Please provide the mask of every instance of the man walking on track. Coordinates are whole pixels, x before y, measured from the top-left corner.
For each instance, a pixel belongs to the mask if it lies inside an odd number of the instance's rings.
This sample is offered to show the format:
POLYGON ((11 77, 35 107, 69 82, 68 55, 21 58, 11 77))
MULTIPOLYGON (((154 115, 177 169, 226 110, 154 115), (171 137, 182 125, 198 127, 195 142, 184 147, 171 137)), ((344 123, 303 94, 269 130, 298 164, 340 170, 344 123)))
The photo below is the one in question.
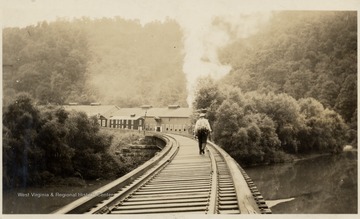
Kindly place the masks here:
POLYGON ((197 121, 195 125, 194 132, 195 135, 197 136, 199 145, 199 154, 205 154, 205 150, 204 152, 206 145, 208 136, 212 130, 208 121, 205 117, 205 115, 206 114, 202 113, 198 116, 200 117, 197 121))

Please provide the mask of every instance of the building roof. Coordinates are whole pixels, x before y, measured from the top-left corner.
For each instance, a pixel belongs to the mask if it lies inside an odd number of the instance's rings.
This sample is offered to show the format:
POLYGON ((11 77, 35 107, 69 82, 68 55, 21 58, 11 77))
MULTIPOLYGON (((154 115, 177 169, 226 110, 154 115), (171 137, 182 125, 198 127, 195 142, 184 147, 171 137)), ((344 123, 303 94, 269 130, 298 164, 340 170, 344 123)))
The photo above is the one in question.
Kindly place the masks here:
POLYGON ((163 111, 163 114, 160 114, 159 117, 175 117, 179 118, 186 117, 190 117, 190 116, 192 113, 192 109, 190 108, 181 108, 171 109, 165 108, 167 109, 163 111))
POLYGON ((131 119, 143 117, 147 117, 168 118, 170 117, 175 118, 189 118, 192 113, 192 108, 182 108, 179 106, 174 107, 173 105, 168 107, 158 108, 154 108, 150 106, 148 107, 126 108, 120 108, 114 105, 66 105, 63 107, 67 110, 84 111, 88 116, 101 115, 106 118, 117 119, 131 119))
POLYGON ((112 114, 117 111, 120 108, 114 105, 64 105, 65 110, 71 111, 72 110, 85 112, 88 116, 101 115, 107 118, 114 115, 112 114))
POLYGON ((143 116, 114 116, 109 119, 116 120, 136 120, 142 117, 143 116))
POLYGON ((192 110, 189 108, 150 108, 146 109, 142 108, 121 108, 113 114, 115 115, 113 116, 128 116, 132 115, 144 117, 146 112, 146 117, 171 117, 184 118, 188 118, 192 114, 192 110))

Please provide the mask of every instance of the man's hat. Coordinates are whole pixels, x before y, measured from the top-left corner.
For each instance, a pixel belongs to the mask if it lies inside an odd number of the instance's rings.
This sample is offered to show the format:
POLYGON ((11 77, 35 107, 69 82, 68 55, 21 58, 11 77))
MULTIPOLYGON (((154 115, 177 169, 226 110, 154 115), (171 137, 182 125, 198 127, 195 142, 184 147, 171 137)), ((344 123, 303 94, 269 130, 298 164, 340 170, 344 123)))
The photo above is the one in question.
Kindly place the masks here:
POLYGON ((205 113, 200 113, 199 117, 205 117, 205 113))

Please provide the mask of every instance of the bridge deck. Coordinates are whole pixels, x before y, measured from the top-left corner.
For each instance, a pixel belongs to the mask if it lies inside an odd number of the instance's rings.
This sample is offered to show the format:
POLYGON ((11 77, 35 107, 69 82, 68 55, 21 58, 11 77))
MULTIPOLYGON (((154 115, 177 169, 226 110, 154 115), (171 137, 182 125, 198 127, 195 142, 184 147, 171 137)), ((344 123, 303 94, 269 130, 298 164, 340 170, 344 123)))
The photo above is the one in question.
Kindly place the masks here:
POLYGON ((252 181, 238 164, 222 149, 209 141, 205 154, 200 155, 197 140, 177 135, 166 134, 156 137, 167 142, 165 148, 156 156, 133 171, 95 191, 96 194, 114 194, 109 197, 103 196, 83 197, 58 210, 54 213, 79 213, 96 214, 100 213, 113 214, 139 214, 162 213, 190 213, 223 214, 242 214, 271 213, 261 195, 252 181))
POLYGON ((133 214, 134 213, 146 213, 189 212, 196 213, 207 212, 211 193, 212 179, 212 173, 211 160, 208 152, 199 156, 198 145, 196 140, 180 136, 176 136, 180 146, 177 154, 168 166, 157 175, 148 183, 136 192, 123 203, 114 208, 111 213, 133 214))

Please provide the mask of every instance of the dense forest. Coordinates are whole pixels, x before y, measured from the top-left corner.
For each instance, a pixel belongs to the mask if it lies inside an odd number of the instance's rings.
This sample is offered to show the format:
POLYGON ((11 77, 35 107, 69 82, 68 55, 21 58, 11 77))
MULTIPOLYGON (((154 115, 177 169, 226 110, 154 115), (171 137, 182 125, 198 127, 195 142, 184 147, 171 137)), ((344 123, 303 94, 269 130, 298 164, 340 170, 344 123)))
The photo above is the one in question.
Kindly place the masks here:
POLYGON ((149 104, 160 107, 176 103, 186 107, 186 85, 185 76, 182 71, 182 35, 179 25, 170 19, 162 23, 158 22, 149 23, 143 26, 137 21, 133 21, 116 18, 111 19, 107 18, 93 20, 86 18, 71 21, 41 22, 36 25, 23 28, 3 28, 3 79, 4 105, 13 100, 17 93, 26 92, 30 94, 38 104, 62 104, 72 102, 84 103, 99 102, 106 104, 114 104, 124 107, 139 106, 143 104, 149 104))
POLYGON ((272 92, 266 93, 260 93, 256 91, 244 93, 239 88, 229 85, 220 84, 208 77, 199 79, 194 105, 195 109, 206 109, 208 118, 213 128, 213 132, 212 136, 214 141, 221 146, 242 165, 249 165, 265 163, 273 163, 282 162, 294 159, 298 155, 313 153, 336 153, 342 151, 342 147, 350 140, 347 135, 348 127, 340 115, 334 111, 323 107, 321 103, 313 98, 302 98, 297 100, 285 93, 280 94, 276 94, 272 92))
POLYGON ((228 64, 232 65, 232 71, 220 81, 215 81, 210 78, 201 78, 198 83, 194 105, 195 109, 207 109, 209 118, 214 130, 213 136, 216 142, 222 146, 235 158, 242 164, 247 165, 263 163, 281 162, 298 155, 310 153, 335 153, 341 151, 343 146, 348 143, 357 148, 357 17, 356 12, 296 12, 275 12, 267 27, 250 37, 236 40, 221 51, 221 59, 223 64, 228 64))
POLYGON ((36 99, 39 104, 62 104, 66 102, 77 98, 86 94, 85 81, 90 56, 89 51, 86 34, 81 28, 60 21, 50 24, 45 22, 40 23, 36 26, 29 26, 25 28, 7 28, 3 29, 3 91, 4 105, 12 101, 17 93, 26 92, 36 99))
POLYGON ((340 114, 345 121, 350 125, 352 138, 356 141, 357 119, 357 13, 353 11, 341 12, 317 12, 290 11, 274 13, 268 25, 255 35, 245 39, 238 40, 222 50, 221 57, 223 63, 232 65, 233 70, 225 77, 224 82, 240 88, 243 92, 256 91, 263 93, 273 92, 277 94, 285 93, 296 99, 311 97, 319 101, 326 108, 334 110, 340 114))
POLYGON ((26 93, 20 93, 15 98, 14 102, 10 103, 3 113, 3 182, 4 188, 23 187, 31 185, 35 186, 50 184, 55 182, 58 183, 64 178, 96 179, 100 177, 109 178, 118 176, 124 172, 108 151, 113 137, 100 131, 100 127, 96 117, 89 118, 85 113, 79 112, 67 112, 62 108, 53 106, 45 107, 36 106, 30 95, 26 93))

